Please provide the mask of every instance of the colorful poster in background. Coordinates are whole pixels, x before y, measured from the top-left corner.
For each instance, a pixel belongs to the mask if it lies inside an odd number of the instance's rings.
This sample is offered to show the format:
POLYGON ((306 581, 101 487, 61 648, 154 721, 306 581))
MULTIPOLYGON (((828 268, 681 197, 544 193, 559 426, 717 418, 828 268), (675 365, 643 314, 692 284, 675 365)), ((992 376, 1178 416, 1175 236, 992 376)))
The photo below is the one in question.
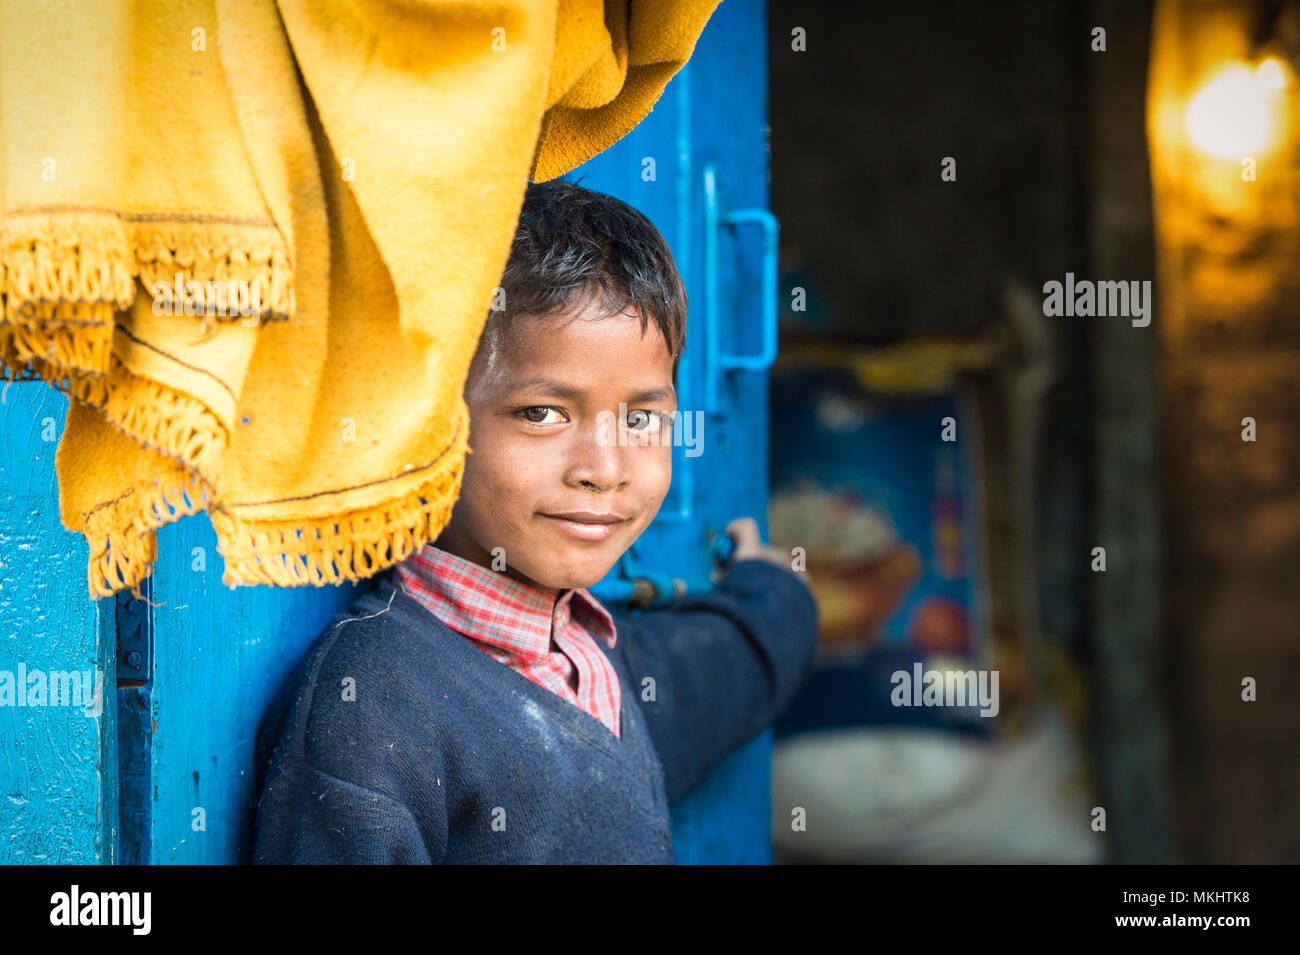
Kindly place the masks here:
POLYGON ((773 545, 786 549, 803 548, 823 622, 818 662, 812 677, 776 725, 776 735, 841 727, 888 724, 942 726, 984 735, 993 732, 978 703, 959 707, 925 705, 912 687, 928 670, 986 670, 991 659, 982 614, 976 441, 978 428, 958 390, 918 395, 884 395, 867 392, 849 368, 816 363, 777 370, 771 379, 772 463, 769 526, 773 545), (907 672, 907 693, 895 673, 907 672))

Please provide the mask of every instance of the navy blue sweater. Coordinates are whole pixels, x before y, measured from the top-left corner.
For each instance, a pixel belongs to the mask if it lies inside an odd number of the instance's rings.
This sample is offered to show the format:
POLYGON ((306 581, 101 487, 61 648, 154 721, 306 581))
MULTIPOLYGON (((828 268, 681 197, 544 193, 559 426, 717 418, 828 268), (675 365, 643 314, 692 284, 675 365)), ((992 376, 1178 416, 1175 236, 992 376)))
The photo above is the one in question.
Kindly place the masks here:
POLYGON ((816 648, 817 610, 808 588, 789 571, 760 559, 739 560, 711 593, 686 597, 669 607, 646 612, 638 620, 616 615, 617 639, 613 650, 598 641, 618 672, 622 691, 620 737, 583 710, 490 657, 393 584, 388 573, 317 639, 265 719, 258 745, 259 766, 267 766, 257 813, 253 863, 674 863, 668 806, 694 787, 719 760, 771 723, 810 673, 816 648))

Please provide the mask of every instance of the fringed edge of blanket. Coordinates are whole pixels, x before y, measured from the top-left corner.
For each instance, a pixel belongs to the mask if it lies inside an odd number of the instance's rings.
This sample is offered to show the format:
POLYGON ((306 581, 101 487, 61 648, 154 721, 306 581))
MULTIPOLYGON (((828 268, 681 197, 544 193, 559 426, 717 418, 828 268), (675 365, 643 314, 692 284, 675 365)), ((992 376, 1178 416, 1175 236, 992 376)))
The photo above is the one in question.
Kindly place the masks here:
POLYGON ((27 333, 0 325, 0 380, 17 381, 40 380, 101 413, 115 427, 133 440, 166 456, 185 468, 195 470, 201 475, 214 474, 231 435, 220 419, 199 400, 146 377, 133 374, 111 351, 106 359, 110 373, 102 375, 86 375, 59 362, 33 358, 22 360, 23 349, 16 347, 18 337, 27 333))
POLYGON ((0 366, 8 365, 14 372, 5 377, 16 379, 22 370, 30 364, 31 374, 24 373, 21 379, 38 378, 49 381, 51 377, 66 378, 103 377, 104 372, 89 372, 90 368, 109 369, 113 326, 110 320, 103 323, 77 328, 44 328, 0 322, 0 366))
POLYGON ((202 512, 210 501, 208 486, 201 476, 192 471, 186 471, 180 485, 166 485, 159 479, 137 485, 115 500, 104 503, 86 515, 85 535, 90 551, 88 581, 91 598, 107 597, 128 588, 137 600, 147 600, 140 590, 140 584, 152 574, 157 558, 157 528, 190 514, 202 512))
POLYGON ((189 214, 128 215, 105 210, 61 210, 54 206, 48 210, 13 211, 0 220, 0 325, 15 329, 16 358, 22 363, 35 357, 61 369, 97 376, 108 372, 108 340, 116 313, 129 309, 137 294, 152 293, 156 314, 224 321, 288 321, 295 311, 293 271, 279 231, 270 219, 189 214))
POLYGON ((41 381, 102 414, 108 422, 129 438, 175 462, 184 476, 172 472, 166 485, 160 478, 131 488, 122 496, 87 513, 81 530, 89 546, 88 587, 91 598, 105 597, 129 587, 137 599, 143 599, 138 586, 150 575, 156 558, 155 529, 186 515, 201 512, 215 495, 215 488, 205 475, 214 474, 230 437, 223 423, 200 401, 147 378, 134 375, 113 355, 109 354, 110 374, 91 377, 40 359, 14 363, 14 329, 0 326, 0 381, 41 381))
POLYGON ((214 321, 288 321, 295 311, 293 271, 279 231, 270 219, 181 213, 128 215, 111 210, 52 207, 13 211, 0 218, 0 381, 41 380, 98 411, 127 436, 178 463, 185 472, 181 483, 142 485, 87 514, 84 531, 90 550, 88 585, 92 597, 106 597, 128 587, 141 600, 139 584, 151 574, 156 555, 156 528, 204 508, 215 494, 209 479, 230 439, 222 421, 197 399, 127 370, 111 350, 116 313, 128 310, 138 294, 153 294, 155 312, 200 321, 204 333, 214 321))
POLYGON ((361 581, 410 556, 439 535, 449 519, 460 490, 464 470, 467 428, 463 428, 446 453, 447 463, 432 476, 396 498, 376 505, 317 520, 286 520, 264 521, 242 518, 218 501, 208 508, 218 539, 218 549, 225 561, 223 581, 229 588, 240 585, 317 586, 361 581))

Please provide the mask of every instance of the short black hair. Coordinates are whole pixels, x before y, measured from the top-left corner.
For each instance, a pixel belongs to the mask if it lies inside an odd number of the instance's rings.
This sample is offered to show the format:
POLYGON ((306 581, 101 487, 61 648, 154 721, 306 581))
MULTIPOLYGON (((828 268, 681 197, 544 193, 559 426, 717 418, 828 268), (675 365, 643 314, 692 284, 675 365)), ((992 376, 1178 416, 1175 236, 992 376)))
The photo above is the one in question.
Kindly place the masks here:
POLYGON ((511 320, 520 315, 545 316, 559 314, 588 295, 599 294, 604 315, 613 316, 637 307, 644 335, 652 318, 667 344, 672 360, 673 384, 676 388, 677 368, 685 343, 687 301, 684 286, 664 237, 645 215, 621 200, 561 179, 538 183, 529 182, 497 298, 488 314, 475 358, 485 358, 489 369, 511 320))

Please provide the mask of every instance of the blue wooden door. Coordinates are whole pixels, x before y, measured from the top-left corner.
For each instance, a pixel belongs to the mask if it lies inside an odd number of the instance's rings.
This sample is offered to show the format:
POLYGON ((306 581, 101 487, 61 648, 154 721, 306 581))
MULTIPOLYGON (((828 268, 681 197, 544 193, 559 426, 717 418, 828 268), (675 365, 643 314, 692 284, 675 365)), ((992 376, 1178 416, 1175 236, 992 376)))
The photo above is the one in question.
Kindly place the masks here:
MULTIPOLYGON (((93 602, 86 596, 86 542, 59 524, 53 459, 67 406, 65 397, 39 382, 10 383, 0 410, 0 692, 5 671, 103 672, 103 705, 98 715, 67 706, 0 707, 0 862, 225 863, 248 861, 255 798, 254 746, 259 722, 286 675, 324 626, 368 584, 317 588, 226 587, 208 515, 189 516, 159 529, 156 571, 142 589, 148 604, 124 594, 93 602)), ((775 227, 767 206, 766 45, 763 3, 735 1, 719 5, 687 66, 673 79, 656 108, 630 135, 570 176, 629 201, 650 216, 670 241, 691 300, 687 348, 679 368, 679 408, 702 416, 693 441, 674 449, 674 482, 657 519, 596 591, 607 601, 627 598, 635 580, 652 581, 661 595, 708 586, 718 530, 732 518, 752 514, 766 533, 767 418, 765 369, 775 350, 775 227)), ((674 840, 680 862, 770 862, 770 730, 735 752, 673 810, 674 840)))

